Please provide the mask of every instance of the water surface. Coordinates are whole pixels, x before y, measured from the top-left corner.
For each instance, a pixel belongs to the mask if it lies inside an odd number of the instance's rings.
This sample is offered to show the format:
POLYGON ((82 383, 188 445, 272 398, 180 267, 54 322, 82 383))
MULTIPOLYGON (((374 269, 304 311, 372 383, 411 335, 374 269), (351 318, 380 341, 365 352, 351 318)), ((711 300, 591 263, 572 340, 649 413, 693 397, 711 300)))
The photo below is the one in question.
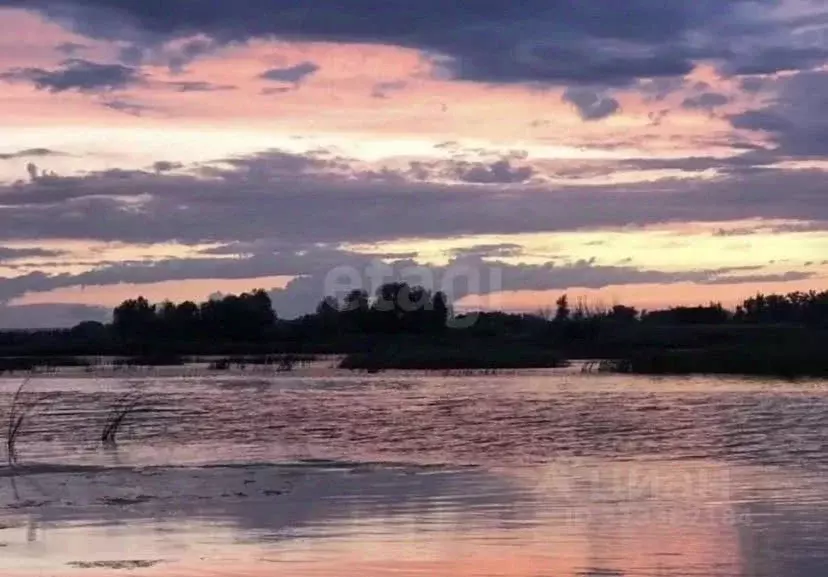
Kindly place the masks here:
MULTIPOLYGON (((353 374, 318 368, 280 376, 262 368, 224 374, 186 368, 124 375, 74 372, 31 380, 25 402, 41 399, 26 421, 17 447, 19 466, 0 468, 0 567, 3 575, 323 575, 580 576, 748 576, 821 577, 828 574, 828 392, 824 382, 702 378, 652 378, 586 375, 571 371, 522 371, 499 375, 353 374), (116 447, 101 447, 100 437, 109 413, 130 390, 141 396, 140 410, 126 418, 116 447)), ((20 379, 0 379, 0 398, 6 406, 20 379)))

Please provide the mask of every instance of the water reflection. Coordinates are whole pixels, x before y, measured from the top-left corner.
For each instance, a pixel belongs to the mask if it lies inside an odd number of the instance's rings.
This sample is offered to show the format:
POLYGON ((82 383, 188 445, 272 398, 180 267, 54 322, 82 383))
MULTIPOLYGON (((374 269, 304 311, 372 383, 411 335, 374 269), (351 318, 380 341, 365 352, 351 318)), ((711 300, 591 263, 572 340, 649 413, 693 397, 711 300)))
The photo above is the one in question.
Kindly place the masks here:
POLYGON ((125 430, 120 450, 101 452, 86 443, 97 429, 87 426, 94 412, 121 384, 78 379, 38 383, 61 392, 59 403, 30 425, 21 443, 22 467, 0 470, 0 568, 3 576, 66 575, 378 576, 387 575, 643 577, 822 577, 828 573, 828 479, 825 475, 827 398, 817 387, 772 389, 768 383, 630 380, 614 381, 530 375, 470 382, 410 376, 370 380, 331 375, 318 378, 257 378, 253 387, 241 377, 147 380, 145 390, 159 400, 157 413, 125 430), (307 456, 334 460, 299 460, 307 456))
POLYGON ((16 478, 19 500, 4 492, 0 519, 4 574, 117 572, 129 565, 130 574, 199 575, 384 575, 523 576, 549 575, 608 576, 758 576, 817 577, 825 574, 828 537, 825 480, 818 477, 793 478, 788 471, 726 466, 712 462, 607 463, 582 459, 513 471, 330 464, 244 467, 42 470, 16 478))

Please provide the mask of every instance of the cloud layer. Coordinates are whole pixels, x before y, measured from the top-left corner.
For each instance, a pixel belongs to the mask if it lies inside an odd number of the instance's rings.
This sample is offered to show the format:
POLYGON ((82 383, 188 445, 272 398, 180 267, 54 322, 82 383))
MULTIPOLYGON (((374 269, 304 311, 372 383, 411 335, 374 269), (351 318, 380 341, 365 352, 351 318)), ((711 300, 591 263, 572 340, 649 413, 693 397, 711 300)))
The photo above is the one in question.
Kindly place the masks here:
POLYGON ((444 259, 430 269, 438 279, 456 265, 501 274, 500 287, 477 287, 483 292, 683 283, 702 285, 827 282, 819 240, 828 228, 825 176, 828 165, 828 6, 812 0, 700 0, 693 2, 539 0, 470 2, 387 0, 280 0, 156 2, 134 0, 0 0, 0 12, 15 24, 0 42, 0 78, 7 115, 0 124, 0 135, 7 144, 0 154, 0 303, 19 301, 21 295, 86 287, 218 279, 294 278, 273 296, 287 315, 311 308, 324 291, 327 273, 341 266, 363 271, 381 257, 409 270, 442 243, 444 259), (716 244, 692 250, 660 243, 671 256, 643 262, 632 249, 606 250, 600 260, 566 242, 556 248, 552 239, 594 233, 611 238, 612 231, 681 230, 709 226, 716 244), (806 254, 779 254, 768 239, 802 233, 810 238, 806 254), (548 238, 551 248, 531 252, 517 237, 535 234, 548 238), (117 258, 93 253, 114 246, 124 247, 117 258), (711 258, 709 250, 732 251, 711 258))
POLYGON ((36 11, 90 37, 131 42, 137 49, 202 34, 219 44, 244 42, 256 38, 386 44, 415 48, 431 55, 457 78, 485 82, 537 82, 568 85, 628 85, 642 78, 683 77, 701 61, 711 61, 726 74, 766 74, 815 66, 826 59, 826 45, 800 32, 826 12, 813 2, 809 19, 777 12, 777 0, 697 0, 693 2, 655 2, 639 0, 624 2, 572 2, 568 0, 530 0, 518 3, 507 0, 456 3, 428 0, 413 3, 406 0, 318 0, 311 5, 303 0, 252 0, 245 2, 166 2, 163 7, 143 0, 0 0, 0 5, 36 11))
MULTIPOLYGON (((275 150, 246 157, 238 157, 174 172, 159 170, 173 167, 160 161, 158 171, 114 170, 67 177, 51 175, 0 187, 7 240, 32 240, 47 237, 136 242, 222 242, 268 238, 276 230, 284 240, 308 242, 370 242, 406 237, 440 237, 470 234, 504 234, 647 225, 670 222, 739 220, 753 218, 828 221, 828 205, 825 201, 824 172, 818 169, 751 168, 704 179, 672 178, 618 185, 553 184, 529 180, 541 170, 528 164, 519 168, 506 159, 489 165, 462 161, 442 163, 437 174, 453 176, 453 181, 420 179, 423 168, 367 170, 354 161, 312 153, 304 155, 275 150)), ((694 163, 690 161, 651 163, 658 167, 688 165, 691 171, 694 163)), ((702 170, 710 167, 714 159, 695 159, 702 170)))
MULTIPOLYGON (((527 159, 517 168, 507 158, 490 165, 445 161, 435 173, 453 175, 454 182, 435 181, 415 169, 368 169, 355 161, 321 151, 301 155, 275 150, 192 167, 158 161, 154 172, 115 170, 71 177, 50 175, 0 188, 5 213, 6 237, 15 240, 43 240, 46 230, 51 238, 142 243, 225 243, 197 257, 109 265, 80 273, 49 274, 34 272, 0 282, 0 300, 7 301, 25 294, 75 286, 218 278, 299 277, 284 290, 276 293, 285 314, 297 314, 325 293, 327 274, 343 266, 362 272, 374 266, 376 255, 340 248, 349 243, 381 244, 407 238, 449 238, 467 235, 493 235, 571 231, 601 227, 618 228, 690 221, 718 222, 751 218, 808 221, 811 227, 828 226, 828 203, 824 202, 824 172, 817 170, 755 170, 707 179, 669 179, 625 185, 557 185, 529 180, 537 171, 527 159)), ((668 272, 590 262, 492 265, 489 259, 509 257, 509 245, 481 247, 456 253, 450 265, 429 268, 433 279, 464 266, 486 277, 494 265, 500 275, 497 286, 477 286, 481 291, 564 289, 568 286, 596 287, 634 283, 741 283, 808 279, 816 273, 805 270, 768 273, 760 267, 708 269, 668 272)), ((3 258, 47 256, 42 250, 7 250, 3 258)), ((416 268, 417 262, 398 255, 396 270, 416 268)), ((458 298, 469 294, 469 287, 456 290, 458 298)))

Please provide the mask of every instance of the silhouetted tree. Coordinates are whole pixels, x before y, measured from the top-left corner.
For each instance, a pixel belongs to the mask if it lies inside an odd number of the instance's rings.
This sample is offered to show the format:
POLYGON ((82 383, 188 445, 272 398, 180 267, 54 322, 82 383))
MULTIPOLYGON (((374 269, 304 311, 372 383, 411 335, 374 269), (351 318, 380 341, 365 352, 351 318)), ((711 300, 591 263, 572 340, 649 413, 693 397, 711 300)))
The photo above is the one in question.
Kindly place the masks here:
POLYGON ((343 311, 359 311, 366 312, 370 307, 369 297, 367 292, 362 289, 356 289, 348 293, 344 299, 343 311))
POLYGON ((807 293, 801 292, 793 292, 786 295, 769 295, 759 294, 744 301, 736 310, 735 319, 743 322, 768 324, 789 323, 824 326, 828 324, 828 291, 820 292, 811 291, 807 293))
POLYGON ((622 305, 615 305, 609 312, 606 317, 607 318, 618 322, 629 323, 635 322, 638 317, 638 312, 635 308, 622 305))
POLYGON ((377 289, 375 300, 371 309, 373 325, 380 332, 392 333, 400 331, 402 323, 403 310, 401 306, 403 299, 407 298, 407 293, 409 288, 406 283, 395 282, 384 284, 377 289))
POLYGON ((334 297, 327 295, 317 306, 316 311, 316 315, 321 327, 322 332, 325 334, 335 333, 339 331, 340 311, 339 301, 334 297))
POLYGON ((570 316, 570 311, 568 297, 566 293, 557 299, 556 304, 556 311, 555 315, 554 320, 558 322, 563 322, 569 320, 570 316))
POLYGON ((342 321, 346 331, 353 333, 368 332, 370 329, 370 303, 368 293, 361 289, 355 289, 345 296, 341 310, 342 321))
POLYGON ((85 343, 103 343, 109 335, 108 327, 102 323, 95 321, 84 321, 71 328, 69 332, 72 339, 80 340, 85 343))
POLYGON ((431 330, 438 333, 443 331, 447 328, 447 324, 451 313, 450 308, 446 294, 439 290, 434 296, 432 301, 431 330))
POLYGON ((139 297, 136 299, 131 299, 124 302, 113 311, 113 327, 116 333, 124 337, 128 337, 145 338, 151 336, 154 331, 156 323, 156 307, 152 305, 143 297, 139 297))
MULTIPOLYGON (((106 350, 125 346, 188 343, 322 343, 326 346, 370 347, 392 335, 436 335, 445 331, 452 312, 447 295, 403 282, 390 282, 378 288, 373 299, 363 290, 350 291, 340 303, 334 296, 323 299, 314 313, 292 321, 278 321, 267 292, 261 290, 235 295, 218 296, 200 304, 192 302, 151 304, 141 297, 125 301, 115 309, 111 328, 98 324, 80 325, 70 331, 42 331, 31 336, 0 332, 0 348, 16 351, 37 346, 49 351, 71 342, 70 350, 106 350)), ((731 313, 718 302, 702 306, 638 312, 635 308, 618 304, 610 308, 590 305, 582 299, 572 308, 566 293, 556 300, 554 313, 543 316, 493 312, 475 313, 475 321, 467 330, 447 333, 458 339, 493 338, 599 354, 607 351, 601 343, 617 348, 627 342, 646 342, 657 346, 661 339, 674 340, 684 346, 697 346, 743 338, 743 332, 644 330, 628 330, 634 325, 659 325, 663 327, 690 325, 786 324, 828 327, 828 292, 809 291, 777 295, 758 294, 747 299, 731 313)))
POLYGON ((693 325, 713 325, 726 323, 730 320, 731 314, 719 303, 712 303, 708 306, 686 307, 676 307, 665 310, 648 312, 642 319, 646 322, 656 324, 693 325))

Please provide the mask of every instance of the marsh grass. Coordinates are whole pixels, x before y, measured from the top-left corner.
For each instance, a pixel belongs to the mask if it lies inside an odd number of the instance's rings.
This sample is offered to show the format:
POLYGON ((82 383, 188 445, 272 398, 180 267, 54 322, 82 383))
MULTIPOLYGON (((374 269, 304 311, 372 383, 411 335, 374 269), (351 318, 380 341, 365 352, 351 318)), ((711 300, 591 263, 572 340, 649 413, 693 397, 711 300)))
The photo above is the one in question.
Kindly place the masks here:
POLYGON ((632 372, 631 367, 632 365, 630 359, 603 359, 599 360, 591 360, 584 363, 581 367, 581 373, 628 373, 632 372))
POLYGON ((14 393, 9 409, 6 436, 6 449, 8 466, 13 467, 18 463, 17 443, 24 425, 29 418, 43 403, 49 399, 49 395, 30 393, 25 390, 32 377, 26 377, 14 393))
POLYGON ((308 354, 285 354, 283 355, 266 355, 244 356, 227 357, 211 360, 207 368, 210 370, 219 371, 228 370, 234 367, 241 369, 245 369, 249 366, 264 366, 273 367, 279 372, 289 372, 294 370, 298 366, 306 366, 316 360, 317 356, 308 354))
POLYGON ((150 409, 142 404, 142 395, 137 391, 132 391, 119 398, 107 416, 102 429, 101 438, 101 442, 107 446, 115 446, 117 443, 117 435, 122 426, 127 418, 134 413, 147 411, 150 409))
POLYGON ((154 354, 128 357, 118 358, 113 361, 113 367, 117 369, 125 369, 123 368, 133 369, 147 367, 181 366, 189 362, 189 359, 183 356, 175 354, 159 353, 161 354, 154 354))
POLYGON ((566 366, 568 362, 555 352, 541 348, 525 347, 499 347, 497 348, 465 346, 449 348, 421 347, 407 349, 390 348, 384 349, 376 349, 368 353, 359 353, 348 355, 341 361, 339 368, 353 370, 365 370, 369 372, 375 372, 383 370, 484 370, 538 368, 556 368, 566 366))
POLYGON ((6 443, 7 455, 9 466, 13 465, 17 462, 16 442, 28 411, 21 401, 21 397, 24 389, 30 380, 27 377, 20 385, 14 393, 9 411, 7 427, 6 443))

